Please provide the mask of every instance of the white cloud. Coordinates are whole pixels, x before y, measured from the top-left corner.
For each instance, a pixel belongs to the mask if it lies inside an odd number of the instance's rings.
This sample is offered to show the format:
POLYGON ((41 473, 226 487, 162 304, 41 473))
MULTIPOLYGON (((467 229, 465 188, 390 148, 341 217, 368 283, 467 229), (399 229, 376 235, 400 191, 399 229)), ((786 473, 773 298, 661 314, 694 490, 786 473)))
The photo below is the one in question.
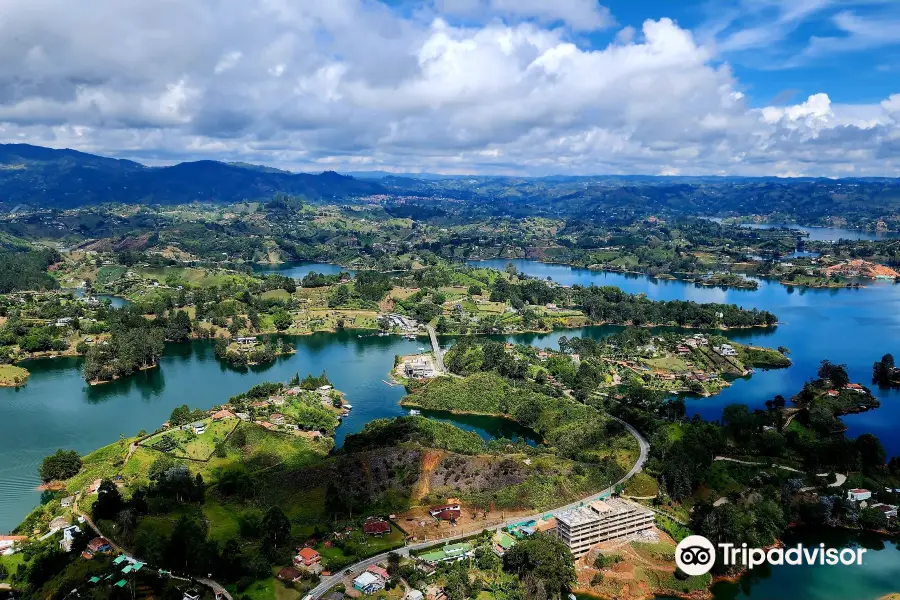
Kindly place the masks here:
POLYGON ((546 2, 491 0, 452 0, 445 16, 428 9, 404 15, 375 0, 296 2, 289 0, 197 0, 189 3, 161 0, 151 9, 141 0, 95 0, 90 12, 62 0, 0 1, 6 17, 0 22, 0 140, 74 148, 152 162, 204 158, 251 161, 298 169, 358 167, 419 171, 485 172, 522 174, 640 172, 767 174, 797 172, 810 174, 859 173, 898 174, 896 149, 900 119, 900 100, 893 96, 880 104, 852 106, 831 103, 826 89, 793 106, 751 108, 743 86, 707 45, 669 19, 647 20, 637 32, 624 28, 606 48, 591 48, 572 31, 608 25, 603 7, 594 2, 546 2), (495 18, 460 20, 460 13, 486 10, 495 18))

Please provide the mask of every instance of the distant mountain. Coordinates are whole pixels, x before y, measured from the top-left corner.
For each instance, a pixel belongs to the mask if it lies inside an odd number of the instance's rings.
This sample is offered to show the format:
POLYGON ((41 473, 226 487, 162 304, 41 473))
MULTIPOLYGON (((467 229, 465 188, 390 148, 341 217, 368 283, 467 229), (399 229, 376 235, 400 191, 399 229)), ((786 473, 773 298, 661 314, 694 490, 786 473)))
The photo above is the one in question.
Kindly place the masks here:
POLYGON ((71 150, 59 150, 21 144, 0 144, 0 201, 9 205, 25 204, 35 206, 64 208, 108 202, 159 204, 178 204, 196 201, 229 202, 266 199, 279 192, 301 196, 313 200, 332 200, 384 192, 385 188, 373 181, 363 181, 329 171, 319 174, 296 174, 266 167, 241 163, 234 164, 212 161, 187 162, 167 167, 148 167, 133 161, 108 158, 71 150))

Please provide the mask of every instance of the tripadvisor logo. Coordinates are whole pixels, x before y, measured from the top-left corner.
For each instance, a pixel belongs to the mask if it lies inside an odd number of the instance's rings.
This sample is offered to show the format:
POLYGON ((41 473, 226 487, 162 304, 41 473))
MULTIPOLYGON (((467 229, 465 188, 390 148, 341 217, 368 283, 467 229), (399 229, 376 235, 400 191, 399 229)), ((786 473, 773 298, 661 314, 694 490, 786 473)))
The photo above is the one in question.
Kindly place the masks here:
POLYGON ((824 544, 812 547, 805 547, 801 544, 787 548, 772 548, 767 550, 759 548, 748 548, 747 544, 737 545, 730 543, 720 543, 716 546, 707 538, 697 535, 692 535, 679 542, 676 548, 675 557, 677 567, 690 576, 702 575, 709 572, 716 562, 718 549, 724 566, 741 566, 751 569, 764 564, 775 565, 861 565, 863 556, 866 552, 866 548, 826 548, 824 544))

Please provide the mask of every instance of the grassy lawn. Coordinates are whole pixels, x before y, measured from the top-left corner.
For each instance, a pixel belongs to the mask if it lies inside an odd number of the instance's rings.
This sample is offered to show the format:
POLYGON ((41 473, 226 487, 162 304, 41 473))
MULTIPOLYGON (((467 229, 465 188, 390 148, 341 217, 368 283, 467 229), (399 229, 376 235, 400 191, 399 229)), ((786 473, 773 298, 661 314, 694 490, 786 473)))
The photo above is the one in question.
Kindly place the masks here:
POLYGON ((226 439, 229 434, 237 427, 239 421, 235 419, 228 419, 216 422, 206 419, 207 429, 203 434, 196 435, 193 430, 171 429, 147 439, 140 444, 150 449, 165 438, 172 440, 176 445, 176 448, 165 451, 175 457, 188 458, 199 460, 206 460, 210 458, 217 445, 226 439))
POLYGON ((13 576, 16 572, 20 565, 24 564, 25 561, 23 553, 20 552, 15 554, 7 556, 0 556, 0 562, 6 573, 6 577, 0 577, 0 582, 11 582, 13 576))
POLYGON ((274 290, 269 290, 263 293, 262 296, 263 299, 270 299, 287 300, 290 298, 290 294, 286 290, 282 289, 276 289, 274 290))
POLYGON ((0 365, 0 386, 15 386, 25 383, 30 373, 25 369, 17 366, 5 364, 7 365, 0 365))
POLYGON ((668 371, 683 371, 688 370, 688 366, 686 362, 676 357, 665 357, 659 358, 649 359, 645 361, 650 367, 668 371))
POLYGON ((625 494, 633 496, 642 497, 655 496, 658 492, 658 485, 656 480, 645 472, 640 472, 629 481, 625 489, 625 494))

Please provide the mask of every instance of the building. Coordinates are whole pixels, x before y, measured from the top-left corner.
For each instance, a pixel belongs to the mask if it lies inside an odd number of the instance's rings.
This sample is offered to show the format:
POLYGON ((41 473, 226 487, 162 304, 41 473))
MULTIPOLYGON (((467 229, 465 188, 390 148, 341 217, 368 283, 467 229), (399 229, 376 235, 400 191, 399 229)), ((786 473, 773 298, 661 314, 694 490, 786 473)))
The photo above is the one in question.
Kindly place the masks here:
POLYGON ((200 421, 197 422, 193 423, 192 422, 191 427, 195 435, 200 435, 206 432, 206 423, 200 421))
POLYGON ((68 496, 66 497, 65 497, 61 500, 60 505, 63 508, 68 508, 72 506, 74 502, 74 496, 68 496))
POLYGON ((302 577, 302 573, 297 569, 293 567, 285 567, 279 571, 276 577, 280 580, 290 582, 296 582, 302 577))
POLYGON ((454 562, 464 560, 465 558, 473 556, 474 553, 472 545, 467 543, 448 544, 437 550, 422 554, 419 558, 427 563, 434 564, 442 562, 454 562))
POLYGON ((87 550, 91 555, 108 552, 113 548, 110 543, 105 537, 95 537, 87 544, 87 550))
POLYGON ((500 557, 504 556, 507 551, 516 543, 515 539, 507 533, 500 531, 492 538, 492 549, 495 554, 500 557))
POLYGON ((406 600, 425 600, 425 595, 420 591, 415 589, 411 589, 406 596, 406 600))
POLYGON ((368 571, 366 571, 353 580, 353 587, 364 594, 373 594, 383 589, 384 589, 384 581, 376 575, 368 571))
POLYGON ((584 554, 593 546, 603 541, 622 537, 654 528, 655 519, 653 512, 641 506, 619 499, 597 500, 586 506, 556 513, 557 534, 570 549, 576 558, 584 554))
POLYGON ((232 418, 236 417, 232 412, 226 409, 221 410, 217 411, 212 414, 212 419, 215 421, 219 421, 232 418))
POLYGON ((389 522, 382 519, 372 518, 366 521, 363 525, 363 532, 368 535, 379 536, 389 534, 391 530, 391 526, 389 522))
POLYGON ((898 507, 881 503, 874 503, 870 507, 883 513, 887 519, 896 519, 898 514, 898 507))
POLYGON ((370 565, 366 571, 374 574, 379 577, 384 581, 387 581, 390 577, 389 573, 383 568, 377 565, 370 565))
POLYGON ((724 343, 718 346, 713 349, 719 354, 724 357, 732 357, 737 356, 737 352, 734 347, 729 344, 724 344, 724 343))
POLYGON ((872 495, 870 490, 859 488, 855 488, 848 490, 848 499, 852 501, 857 502, 866 500, 870 499, 872 495))
POLYGON ((276 425, 284 425, 284 416, 279 413, 272 413, 269 417, 270 422, 276 425))
POLYGON ((241 346, 247 347, 251 347, 256 345, 258 341, 256 337, 237 337, 233 340, 241 346))
POLYGON ((461 507, 457 504, 432 507, 428 510, 430 514, 434 519, 454 522, 461 516, 461 507))
POLYGON ((298 554, 293 559, 295 564, 310 567, 320 563, 321 558, 318 552, 313 549, 308 547, 305 547, 298 550, 298 554))
POLYGON ((8 555, 12 554, 16 551, 16 547, 19 542, 23 542, 28 539, 27 536, 0 536, 0 555, 8 555))
POLYGON ((865 393, 865 389, 861 385, 857 383, 849 383, 844 386, 844 389, 850 390, 859 393, 865 393))

